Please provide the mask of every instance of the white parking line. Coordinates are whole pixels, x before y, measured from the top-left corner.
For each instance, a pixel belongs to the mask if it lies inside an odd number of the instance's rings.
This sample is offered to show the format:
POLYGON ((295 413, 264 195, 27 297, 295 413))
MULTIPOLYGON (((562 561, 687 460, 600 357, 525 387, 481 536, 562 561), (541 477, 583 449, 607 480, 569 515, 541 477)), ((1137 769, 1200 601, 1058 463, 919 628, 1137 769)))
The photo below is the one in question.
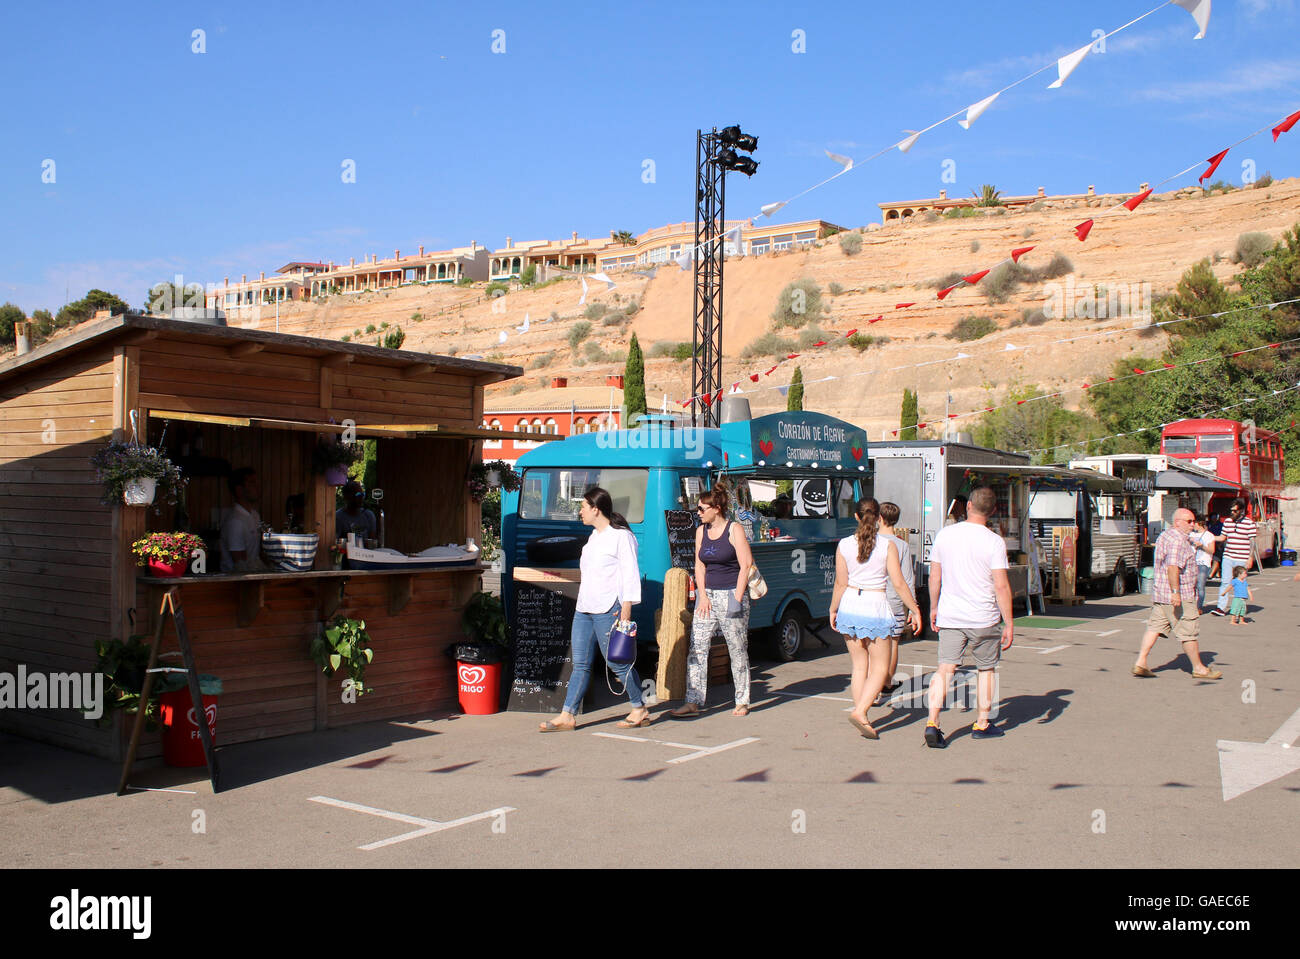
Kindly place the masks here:
POLYGON ((1109 631, 1095 634, 1100 638, 1102 638, 1119 633, 1122 630, 1118 629, 1114 629, 1109 631))
POLYGON ((369 851, 400 842, 515 811, 516 807, 502 807, 447 822, 441 822, 323 796, 308 797, 310 801, 376 816, 412 825, 417 825, 422 828, 383 840, 359 846, 361 850, 369 851))
POLYGON ((824 699, 843 702, 853 702, 852 698, 830 696, 825 694, 805 694, 783 691, 772 691, 771 695, 778 695, 790 697, 824 699))
POLYGON ((599 732, 595 732, 593 736, 628 741, 652 743, 673 748, 689 750, 691 754, 666 761, 670 764, 677 764, 693 760, 758 741, 758 737, 749 737, 712 747, 702 747, 697 744, 683 744, 646 738, 599 732))
POLYGON ((1054 647, 1046 649, 1041 649, 1035 650, 1041 654, 1046 654, 1055 652, 1069 648, 1069 645, 1059 645, 1054 647))

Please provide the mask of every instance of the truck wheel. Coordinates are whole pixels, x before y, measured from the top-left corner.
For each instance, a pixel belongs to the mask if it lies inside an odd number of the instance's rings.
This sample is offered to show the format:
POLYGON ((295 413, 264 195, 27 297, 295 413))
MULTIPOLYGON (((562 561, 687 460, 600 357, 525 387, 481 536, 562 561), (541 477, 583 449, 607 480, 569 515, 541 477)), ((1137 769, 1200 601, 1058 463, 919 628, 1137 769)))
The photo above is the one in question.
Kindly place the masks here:
POLYGON ((1126 595, 1128 590, 1127 575, 1127 571, 1124 563, 1119 563, 1116 568, 1110 584, 1110 592, 1113 597, 1120 597, 1126 595))
POLYGON ((806 615, 801 607, 792 604, 783 614, 775 629, 773 640, 773 649, 776 656, 782 662, 795 661, 803 642, 806 625, 806 615))

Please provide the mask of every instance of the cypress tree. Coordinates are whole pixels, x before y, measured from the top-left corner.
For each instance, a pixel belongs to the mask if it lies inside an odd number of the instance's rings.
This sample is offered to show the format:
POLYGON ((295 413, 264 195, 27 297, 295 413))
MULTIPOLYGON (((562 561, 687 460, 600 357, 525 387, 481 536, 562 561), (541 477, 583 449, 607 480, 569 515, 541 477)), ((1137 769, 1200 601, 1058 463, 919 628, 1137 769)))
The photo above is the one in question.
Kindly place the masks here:
POLYGON ((918 420, 917 394, 906 387, 904 390, 900 420, 900 431, 899 436, 900 440, 917 440, 917 433, 916 424, 918 420))
POLYGON ((626 428, 634 427, 636 416, 647 412, 644 375, 644 358, 634 331, 631 337, 624 373, 624 403, 626 410, 626 428))
POLYGON ((802 411, 804 407, 803 405, 804 391, 802 375, 800 367, 796 366, 788 391, 788 396, 787 411, 802 411))

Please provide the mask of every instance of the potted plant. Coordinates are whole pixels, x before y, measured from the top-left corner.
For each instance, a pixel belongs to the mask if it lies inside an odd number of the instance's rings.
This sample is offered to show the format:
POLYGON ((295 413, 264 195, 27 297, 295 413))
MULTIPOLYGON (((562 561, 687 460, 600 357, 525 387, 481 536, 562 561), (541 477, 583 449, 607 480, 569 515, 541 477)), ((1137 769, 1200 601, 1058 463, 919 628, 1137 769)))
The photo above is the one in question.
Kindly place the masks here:
POLYGON ((154 532, 132 543, 132 552, 137 558, 137 566, 148 566, 151 575, 164 578, 184 576, 189 566, 194 550, 206 548, 203 540, 195 534, 182 532, 154 532))
MULTIPOLYGON (((115 711, 120 709, 129 716, 138 710, 151 649, 144 635, 131 635, 125 643, 117 639, 95 641, 98 662, 95 670, 105 676, 104 710, 97 721, 102 727, 110 722, 115 711)), ((146 713, 147 729, 155 732, 157 715, 156 683, 146 713)))
POLYGON ((347 468, 361 458, 363 452, 359 444, 349 444, 336 437, 331 439, 321 439, 312 450, 312 473, 317 474, 324 474, 327 482, 333 486, 343 486, 347 481, 347 468))
POLYGON ((457 655, 468 646, 480 647, 485 653, 498 659, 508 651, 510 643, 509 625, 501 598, 489 593, 480 591, 473 594, 465 607, 462 618, 462 629, 470 639, 470 643, 460 644, 457 655))
POLYGON ((476 502, 481 502, 489 489, 498 488, 512 492, 520 489, 521 477, 508 462, 499 460, 472 463, 467 485, 471 495, 476 502))
POLYGON ((337 616, 328 627, 324 627, 311 644, 311 656, 327 675, 335 676, 341 671, 346 671, 353 684, 355 695, 360 696, 372 689, 363 685, 364 671, 373 659, 373 650, 369 648, 370 639, 363 621, 337 616))
POLYGON ((335 570, 341 570, 346 553, 346 546, 342 541, 334 543, 330 548, 331 567, 335 570))
POLYGON ((96 478, 103 486, 104 493, 101 502, 108 506, 120 501, 130 505, 147 505, 154 502, 157 492, 161 491, 166 502, 175 505, 178 493, 185 483, 180 471, 162 450, 131 443, 111 442, 91 456, 90 464, 96 469, 96 478))

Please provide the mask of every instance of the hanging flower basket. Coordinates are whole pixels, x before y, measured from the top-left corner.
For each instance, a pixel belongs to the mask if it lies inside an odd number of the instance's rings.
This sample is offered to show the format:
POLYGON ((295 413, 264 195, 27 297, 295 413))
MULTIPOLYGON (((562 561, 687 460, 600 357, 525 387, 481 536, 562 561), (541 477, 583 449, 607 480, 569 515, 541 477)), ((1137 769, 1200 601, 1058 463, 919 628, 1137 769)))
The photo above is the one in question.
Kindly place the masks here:
POLYGON ((140 477, 127 482, 123 491, 123 499, 126 505, 139 506, 152 504, 155 498, 157 481, 154 477, 140 477))
POLYGON ((326 481, 329 485, 337 487, 345 485, 348 480, 347 466, 332 466, 325 470, 324 474, 326 481))
POLYGON ((320 440, 313 449, 312 458, 312 473, 324 475, 328 484, 335 486, 345 485, 348 479, 348 468, 362 457, 363 451, 360 443, 352 444, 344 443, 338 438, 320 440))
POLYGON ((507 462, 500 460, 486 461, 472 464, 467 484, 472 498, 477 502, 481 501, 490 489, 499 488, 507 492, 519 490, 521 483, 520 475, 507 462))
POLYGON ((90 465, 96 469, 96 478, 103 486, 102 504, 148 505, 160 497, 169 504, 176 505, 178 494, 187 482, 163 450, 131 443, 111 442, 91 456, 90 465))

